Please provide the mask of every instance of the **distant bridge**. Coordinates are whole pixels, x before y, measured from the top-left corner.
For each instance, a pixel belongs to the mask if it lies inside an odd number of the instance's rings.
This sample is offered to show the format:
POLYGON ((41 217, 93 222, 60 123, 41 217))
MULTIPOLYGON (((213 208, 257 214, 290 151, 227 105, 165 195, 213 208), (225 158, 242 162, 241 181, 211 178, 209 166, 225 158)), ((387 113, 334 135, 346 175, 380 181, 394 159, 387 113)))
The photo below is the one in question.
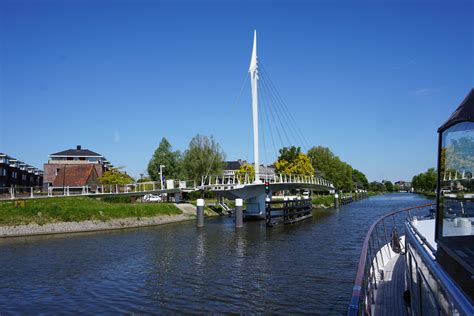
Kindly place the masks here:
POLYGON ((313 176, 279 174, 264 175, 260 175, 259 181, 255 181, 251 175, 247 174, 240 176, 224 176, 220 175, 210 176, 198 182, 194 181, 168 180, 163 182, 142 182, 123 185, 72 186, 50 187, 18 187, 0 188, 0 200, 14 200, 32 198, 48 198, 74 196, 94 196, 99 197, 130 196, 134 197, 143 196, 149 194, 159 195, 166 194, 178 194, 202 190, 209 190, 214 191, 219 195, 232 199, 239 197, 258 188, 264 189, 265 182, 268 182, 272 191, 277 191, 297 189, 304 189, 320 191, 334 190, 334 186, 329 182, 321 178, 313 176))

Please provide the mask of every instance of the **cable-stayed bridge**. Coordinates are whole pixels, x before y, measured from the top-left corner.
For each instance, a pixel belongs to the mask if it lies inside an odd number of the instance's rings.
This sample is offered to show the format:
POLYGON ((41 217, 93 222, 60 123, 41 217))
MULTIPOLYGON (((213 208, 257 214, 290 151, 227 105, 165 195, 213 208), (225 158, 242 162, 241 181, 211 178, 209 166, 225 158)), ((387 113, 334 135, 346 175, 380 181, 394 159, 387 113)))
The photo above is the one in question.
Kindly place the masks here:
POLYGON ((278 152, 277 148, 288 147, 296 144, 300 144, 309 149, 305 135, 298 127, 292 113, 277 91, 267 72, 260 67, 257 55, 257 35, 255 30, 249 71, 251 87, 252 111, 253 151, 253 161, 254 173, 250 174, 226 175, 203 175, 201 179, 191 181, 169 180, 165 182, 145 182, 122 185, 107 185, 72 187, 68 186, 41 188, 5 188, 9 192, 0 192, 0 199, 11 199, 68 196, 80 195, 87 196, 142 196, 146 194, 175 194, 175 200, 179 200, 181 193, 202 190, 212 190, 218 195, 219 199, 224 198, 232 199, 241 198, 246 201, 246 215, 250 217, 264 217, 266 200, 271 199, 273 192, 303 189, 314 191, 333 191, 334 187, 332 183, 314 175, 282 174, 266 174, 260 172, 260 139, 263 146, 263 155, 268 165, 268 148, 273 147, 274 154, 278 152))

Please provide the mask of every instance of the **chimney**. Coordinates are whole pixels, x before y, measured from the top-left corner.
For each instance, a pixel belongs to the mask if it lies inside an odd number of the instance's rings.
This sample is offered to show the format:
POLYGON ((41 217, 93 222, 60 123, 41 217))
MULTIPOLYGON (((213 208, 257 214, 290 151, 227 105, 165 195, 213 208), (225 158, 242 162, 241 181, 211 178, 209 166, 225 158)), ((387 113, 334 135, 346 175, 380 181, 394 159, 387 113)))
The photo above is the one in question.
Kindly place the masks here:
POLYGON ((81 149, 81 145, 77 145, 77 151, 80 151, 81 149))

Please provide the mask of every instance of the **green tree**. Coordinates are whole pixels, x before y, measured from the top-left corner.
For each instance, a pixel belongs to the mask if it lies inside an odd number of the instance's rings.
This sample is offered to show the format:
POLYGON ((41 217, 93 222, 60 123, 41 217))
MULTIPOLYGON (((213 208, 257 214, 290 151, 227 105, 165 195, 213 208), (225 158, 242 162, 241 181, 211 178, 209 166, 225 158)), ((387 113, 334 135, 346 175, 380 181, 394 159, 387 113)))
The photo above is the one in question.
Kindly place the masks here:
POLYGON ((319 146, 311 148, 308 152, 308 156, 314 169, 326 179, 330 181, 335 185, 337 189, 348 191, 354 190, 353 170, 350 165, 342 161, 329 150, 329 148, 319 146))
POLYGON ((208 137, 197 134, 191 141, 188 148, 183 155, 182 165, 184 173, 189 180, 198 180, 209 175, 217 174, 221 174, 224 166, 225 154, 221 149, 219 145, 212 136, 208 137))
POLYGON ((288 147, 284 147, 279 150, 279 155, 278 160, 285 160, 289 162, 291 162, 295 161, 298 157, 299 154, 301 154, 301 148, 299 147, 292 146, 288 147))
POLYGON ((418 174, 412 178, 412 186, 415 191, 420 192, 432 192, 436 189, 437 181, 437 176, 436 172, 434 168, 429 168, 426 172, 418 174))
POLYGON ((292 146, 280 149, 280 154, 277 161, 275 163, 275 172, 278 173, 288 174, 309 175, 314 175, 314 169, 311 163, 309 158, 306 154, 302 153, 299 147, 292 146))
POLYGON ((164 165, 163 174, 169 179, 176 179, 180 178, 182 174, 181 161, 181 153, 178 151, 173 151, 171 145, 166 138, 163 137, 158 147, 155 151, 148 165, 148 173, 153 181, 160 181, 160 165, 164 165))
POLYGON ((294 160, 290 162, 283 159, 279 159, 275 164, 275 172, 278 173, 286 174, 309 175, 314 175, 314 169, 312 166, 308 156, 304 153, 300 153, 294 160))
POLYGON ((246 163, 242 165, 241 165, 239 169, 236 173, 236 175, 242 183, 243 182, 244 182, 246 178, 246 174, 247 176, 249 181, 253 181, 255 177, 255 170, 253 165, 246 163))
POLYGON ((386 191, 391 192, 393 192, 394 188, 394 186, 392 182, 387 180, 385 180, 384 183, 386 190, 386 191))
POLYGON ((375 181, 369 183, 368 190, 374 192, 385 192, 386 190, 386 189, 385 185, 379 182, 375 181))
POLYGON ((124 172, 120 172, 120 168, 115 168, 105 172, 102 176, 98 178, 99 182, 102 184, 122 185, 134 183, 134 179, 124 172))
POLYGON ((356 169, 353 169, 352 172, 352 176, 354 184, 360 189, 364 189, 367 190, 368 188, 368 184, 369 184, 365 174, 360 171, 356 169))

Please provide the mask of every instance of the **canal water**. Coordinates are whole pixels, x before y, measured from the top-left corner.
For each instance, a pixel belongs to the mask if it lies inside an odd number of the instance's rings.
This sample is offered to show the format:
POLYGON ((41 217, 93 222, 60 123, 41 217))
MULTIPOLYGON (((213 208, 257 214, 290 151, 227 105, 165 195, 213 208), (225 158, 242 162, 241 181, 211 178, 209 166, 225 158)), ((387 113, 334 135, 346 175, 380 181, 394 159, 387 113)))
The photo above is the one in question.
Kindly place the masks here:
POLYGON ((193 221, 146 228, 94 233, 34 237, 0 240, 0 314, 19 313, 23 314, 104 313, 149 313, 158 314, 183 313, 298 313, 339 314, 346 313, 351 294, 363 240, 371 223, 382 214, 388 211, 432 202, 420 196, 411 194, 391 194, 358 201, 334 210, 315 211, 312 220, 282 227, 266 228, 264 222, 246 222, 243 229, 236 231, 232 217, 207 219, 205 228, 197 229, 193 221))

